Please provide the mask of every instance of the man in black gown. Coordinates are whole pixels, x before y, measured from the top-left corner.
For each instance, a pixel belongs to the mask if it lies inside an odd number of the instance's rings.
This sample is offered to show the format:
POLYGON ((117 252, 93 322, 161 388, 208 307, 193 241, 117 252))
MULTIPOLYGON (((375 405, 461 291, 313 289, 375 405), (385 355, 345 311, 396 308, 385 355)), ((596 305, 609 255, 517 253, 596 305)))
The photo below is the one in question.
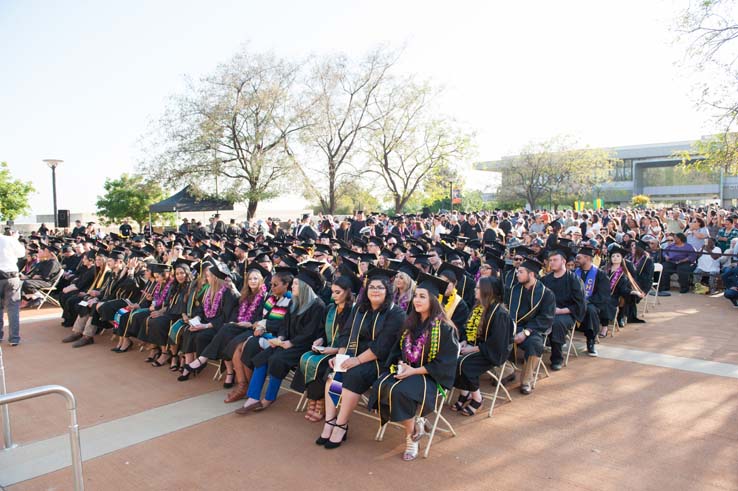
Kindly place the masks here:
POLYGON ((591 263, 595 253, 595 249, 589 246, 581 246, 576 257, 578 267, 574 273, 583 281, 586 302, 587 306, 581 327, 587 339, 587 352, 589 356, 598 356, 595 346, 595 337, 599 331, 601 323, 608 324, 611 318, 610 311, 610 292, 608 276, 591 263))
POLYGON ((538 281, 537 277, 543 265, 534 258, 526 256, 517 270, 517 277, 518 283, 512 288, 510 296, 510 315, 516 324, 517 333, 514 338, 514 342, 524 351, 525 361, 522 372, 520 390, 522 394, 527 395, 532 392, 534 374, 544 350, 543 342, 545 335, 551 331, 556 307, 556 300, 554 294, 543 283, 538 281))
POLYGON ((583 319, 586 308, 583 285, 577 276, 567 270, 566 265, 567 261, 566 252, 559 249, 550 250, 548 258, 550 273, 541 280, 543 284, 553 292, 556 299, 556 308, 550 337, 551 349, 551 369, 557 371, 561 369, 564 361, 562 348, 567 339, 568 332, 574 328, 576 323, 583 319))

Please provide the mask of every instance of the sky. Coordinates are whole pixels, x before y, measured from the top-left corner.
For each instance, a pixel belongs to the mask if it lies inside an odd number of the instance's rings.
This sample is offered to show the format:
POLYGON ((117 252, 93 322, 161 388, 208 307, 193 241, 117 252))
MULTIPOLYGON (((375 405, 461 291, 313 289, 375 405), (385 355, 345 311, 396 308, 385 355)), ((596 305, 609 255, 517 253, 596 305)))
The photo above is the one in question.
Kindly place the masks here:
MULTIPOLYGON (((93 212, 105 180, 134 170, 142 156, 140 139, 165 108, 168 97, 183 90, 185 77, 200 78, 228 59, 247 41, 254 50, 272 50, 279 55, 296 58, 338 52, 359 56, 381 43, 404 49, 397 72, 417 74, 445 88, 441 103, 443 112, 474 133, 477 150, 473 160, 490 160, 512 154, 529 142, 543 140, 556 135, 573 135, 583 146, 604 147, 696 139, 712 130, 707 116, 696 109, 693 80, 680 64, 684 48, 674 44, 674 19, 687 0, 549 1, 504 2, 496 1, 297 1, 265 2, 220 0, 216 2, 137 0, 123 2, 0 0, 0 68, 0 161, 7 161, 15 178, 32 181, 37 191, 31 199, 32 214, 52 212, 51 172, 41 160, 51 158, 64 160, 57 170, 58 207, 76 212, 93 212)), ((469 174, 479 188, 485 179, 469 174)))

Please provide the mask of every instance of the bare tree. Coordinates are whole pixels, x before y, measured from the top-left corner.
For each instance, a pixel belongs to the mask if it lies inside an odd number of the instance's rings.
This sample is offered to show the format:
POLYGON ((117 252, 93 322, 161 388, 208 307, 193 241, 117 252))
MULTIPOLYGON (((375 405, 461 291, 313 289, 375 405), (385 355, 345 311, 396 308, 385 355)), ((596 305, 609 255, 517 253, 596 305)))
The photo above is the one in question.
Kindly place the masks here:
POLYGON ((370 108, 375 93, 381 85, 388 71, 394 63, 394 55, 385 49, 378 48, 357 63, 353 62, 344 55, 337 55, 315 61, 306 81, 307 89, 304 99, 311 111, 305 114, 308 119, 300 136, 300 151, 296 151, 295 141, 287 148, 304 182, 307 197, 318 200, 322 212, 333 214, 340 196, 341 189, 348 189, 344 183, 355 175, 357 168, 351 164, 357 151, 358 143, 365 132, 374 122, 370 108))
POLYGON ((198 83, 189 83, 187 92, 172 98, 170 106, 158 123, 152 143, 156 150, 153 157, 142 164, 142 170, 159 181, 169 184, 193 183, 200 186, 219 176, 224 180, 225 194, 247 201, 249 219, 255 214, 259 201, 276 196, 280 193, 280 185, 293 168, 286 144, 289 137, 305 128, 307 107, 297 102, 295 88, 302 67, 269 54, 255 54, 244 49, 228 63, 220 65, 213 74, 204 78, 198 83))
POLYGON ((504 160, 503 179, 500 194, 503 199, 524 199, 534 210, 542 198, 552 195, 567 195, 584 193, 595 185, 606 181, 615 161, 608 151, 600 149, 577 149, 575 143, 565 137, 556 137, 542 143, 530 144, 523 148, 517 156, 504 160))
POLYGON ((373 122, 365 147, 369 162, 367 172, 380 177, 391 195, 396 213, 400 214, 414 193, 423 189, 424 182, 433 171, 461 160, 467 155, 470 138, 440 116, 435 112, 433 103, 438 93, 428 84, 418 84, 409 79, 387 81, 384 88, 374 95, 371 109, 373 122))

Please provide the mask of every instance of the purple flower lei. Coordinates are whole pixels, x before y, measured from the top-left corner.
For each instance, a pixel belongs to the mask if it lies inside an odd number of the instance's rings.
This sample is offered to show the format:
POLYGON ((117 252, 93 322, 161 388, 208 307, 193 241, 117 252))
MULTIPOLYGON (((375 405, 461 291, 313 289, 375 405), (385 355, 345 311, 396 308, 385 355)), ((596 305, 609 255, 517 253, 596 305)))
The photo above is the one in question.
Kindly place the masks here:
POLYGON ((259 292, 254 297, 250 303, 244 302, 240 305, 239 310, 237 322, 252 322, 254 315, 257 309, 265 295, 267 290, 266 285, 262 284, 260 287, 259 292))
POLYGON ((215 317, 225 291, 228 287, 227 285, 223 285, 215 295, 211 304, 211 296, 206 293, 203 305, 205 314, 208 319, 215 317))
POLYGON ((427 331, 424 331, 422 335, 417 338, 413 343, 409 331, 405 337, 405 341, 403 344, 403 351, 408 362, 412 364, 419 363, 428 337, 427 331))
POLYGON ((157 283, 153 296, 153 301, 155 309, 161 308, 174 281, 175 280, 171 279, 165 284, 165 286, 162 290, 161 283, 157 283))

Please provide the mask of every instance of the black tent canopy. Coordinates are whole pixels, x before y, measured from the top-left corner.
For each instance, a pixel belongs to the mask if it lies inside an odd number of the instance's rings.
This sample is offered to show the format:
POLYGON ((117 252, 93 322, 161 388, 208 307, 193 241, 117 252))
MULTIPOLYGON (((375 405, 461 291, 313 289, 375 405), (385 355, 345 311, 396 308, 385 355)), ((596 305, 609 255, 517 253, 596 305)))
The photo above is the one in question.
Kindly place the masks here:
POLYGON ((197 212, 227 210, 233 210, 233 203, 227 200, 208 197, 198 198, 194 196, 190 191, 191 187, 188 185, 177 193, 159 202, 149 206, 149 212, 154 213, 179 212, 197 212))

